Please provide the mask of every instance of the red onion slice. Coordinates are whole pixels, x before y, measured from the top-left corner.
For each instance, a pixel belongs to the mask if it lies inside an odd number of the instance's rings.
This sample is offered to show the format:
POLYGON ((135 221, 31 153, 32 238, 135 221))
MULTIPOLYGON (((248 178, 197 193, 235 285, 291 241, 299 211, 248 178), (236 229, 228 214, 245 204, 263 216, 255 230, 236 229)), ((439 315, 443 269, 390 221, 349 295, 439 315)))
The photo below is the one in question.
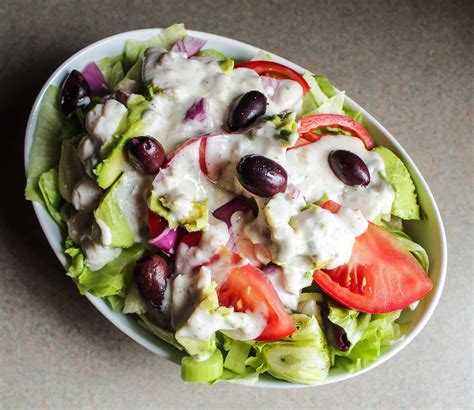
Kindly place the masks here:
POLYGON ((198 53, 206 43, 207 41, 205 40, 189 36, 181 40, 178 40, 172 48, 171 51, 178 52, 185 52, 189 58, 198 53))
POLYGON ((208 104, 206 98, 202 98, 197 101, 190 107, 186 113, 185 117, 185 121, 192 121, 205 122, 208 117, 208 104))
POLYGON ((175 249, 176 243, 177 245, 178 234, 177 230, 172 229, 168 227, 163 230, 163 232, 159 235, 148 242, 155 247, 167 253, 173 253, 175 249))
POLYGON ((106 96, 109 92, 109 88, 107 83, 101 71, 97 65, 93 62, 89 63, 82 72, 83 75, 89 85, 91 92, 92 96, 106 96))
POLYGON ((261 76, 260 78, 262 82, 262 84, 264 88, 265 93, 270 99, 274 96, 280 85, 280 81, 276 79, 269 77, 265 76, 261 76))
POLYGON ((229 228, 231 225, 231 221, 232 215, 236 212, 241 211, 245 213, 252 210, 252 206, 247 198, 240 196, 233 199, 229 202, 223 205, 217 209, 213 212, 214 217, 226 223, 229 228))

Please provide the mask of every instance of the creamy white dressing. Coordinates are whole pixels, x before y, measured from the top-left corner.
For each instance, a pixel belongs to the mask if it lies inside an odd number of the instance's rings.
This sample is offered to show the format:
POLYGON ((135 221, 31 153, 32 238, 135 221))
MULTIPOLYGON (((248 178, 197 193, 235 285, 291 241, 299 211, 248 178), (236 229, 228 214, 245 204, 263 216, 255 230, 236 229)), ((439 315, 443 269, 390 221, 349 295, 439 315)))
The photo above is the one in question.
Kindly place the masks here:
POLYGON ((121 122, 128 110, 123 104, 113 99, 109 99, 103 104, 96 104, 87 114, 85 124, 90 137, 102 144, 106 143, 114 134, 117 130, 121 122))
POLYGON ((292 150, 288 150, 288 171, 291 182, 300 189, 306 202, 316 202, 325 194, 332 200, 343 206, 361 211, 365 218, 371 221, 381 214, 390 214, 391 208, 394 198, 394 191, 390 184, 385 179, 385 167, 382 159, 376 152, 367 150, 359 138, 341 135, 323 137, 317 142, 292 150), (347 150, 359 156, 367 165, 370 175, 370 183, 367 187, 359 186, 348 186, 338 179, 329 166, 328 157, 333 150, 347 150))
POLYGON ((112 232, 111 230, 105 222, 101 219, 97 217, 96 216, 95 220, 99 228, 101 233, 100 240, 103 246, 109 246, 112 242, 112 232))
POLYGON ((102 268, 107 264, 119 256, 121 252, 121 248, 110 248, 106 247, 94 240, 88 236, 85 236, 81 241, 81 247, 86 257, 84 261, 85 265, 93 271, 98 270, 102 268))
POLYGON ((80 179, 73 188, 71 201, 74 207, 77 211, 91 212, 98 206, 102 192, 95 181, 91 178, 86 175, 80 179))
POLYGON ((190 288, 190 281, 194 285, 192 289, 198 295, 212 285, 211 271, 207 267, 202 267, 193 279, 189 277, 192 275, 180 275, 174 279, 173 284, 172 302, 174 307, 180 307, 179 312, 181 316, 179 322, 181 325, 177 327, 176 336, 200 340, 208 339, 212 334, 218 330, 222 330, 232 338, 240 340, 252 340, 258 337, 262 332, 266 324, 265 320, 261 314, 249 312, 235 312, 232 308, 208 309, 199 305, 200 297, 195 295, 191 296, 189 292, 190 288), (191 312, 188 317, 183 319, 182 315, 185 305, 193 302, 196 306, 186 311, 191 312))
MULTIPOLYGON (((243 94, 252 90, 256 90, 266 93, 260 76, 253 70, 242 68, 235 69, 228 73, 224 73, 218 61, 188 58, 185 53, 175 52, 169 52, 157 57, 162 51, 151 51, 144 57, 144 64, 143 75, 145 80, 160 90, 153 98, 149 107, 157 114, 148 118, 145 125, 145 133, 153 136, 159 140, 168 152, 181 143, 192 137, 220 131, 224 128, 230 107, 235 100, 243 94), (200 121, 185 121, 186 114, 193 104, 204 97, 207 107, 207 115, 205 119, 200 121)), ((300 111, 302 102, 302 89, 299 84, 291 80, 283 80, 273 96, 267 100, 267 115, 280 113, 286 111, 300 111)))

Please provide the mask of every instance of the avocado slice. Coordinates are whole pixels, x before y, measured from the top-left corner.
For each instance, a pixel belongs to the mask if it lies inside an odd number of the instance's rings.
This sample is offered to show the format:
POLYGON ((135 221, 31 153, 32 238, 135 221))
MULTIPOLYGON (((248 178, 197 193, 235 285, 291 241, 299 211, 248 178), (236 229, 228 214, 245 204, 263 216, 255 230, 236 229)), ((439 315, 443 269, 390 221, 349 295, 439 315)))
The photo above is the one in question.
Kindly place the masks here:
POLYGON ((118 189, 121 179, 120 177, 107 192, 102 199, 98 207, 94 212, 94 216, 101 230, 104 223, 110 231, 111 237, 106 246, 121 248, 127 248, 131 246, 135 243, 134 234, 128 222, 119 205, 118 189))
POLYGON ((392 214, 406 220, 420 220, 420 208, 417 201, 416 188, 408 170, 400 159, 391 151, 385 147, 379 146, 373 149, 381 156, 385 164, 386 178, 393 188, 395 192, 395 199, 392 206, 392 214))
POLYGON ((125 167, 127 161, 125 153, 125 148, 128 141, 132 138, 143 133, 143 127, 142 116, 145 110, 149 109, 149 103, 142 95, 137 95, 134 99, 127 104, 129 112, 120 125, 114 137, 116 141, 111 145, 107 145, 101 154, 102 160, 96 167, 94 172, 97 176, 97 183, 102 189, 106 189, 112 185, 122 173, 125 167))

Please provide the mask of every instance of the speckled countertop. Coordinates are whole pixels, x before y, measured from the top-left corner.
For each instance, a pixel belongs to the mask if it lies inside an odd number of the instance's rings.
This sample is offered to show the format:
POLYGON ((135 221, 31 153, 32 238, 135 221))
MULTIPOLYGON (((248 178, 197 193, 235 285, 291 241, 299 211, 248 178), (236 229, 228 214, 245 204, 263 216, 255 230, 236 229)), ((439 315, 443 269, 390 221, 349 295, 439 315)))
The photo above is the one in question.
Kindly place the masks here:
POLYGON ((85 2, 3 0, 0 5, 0 89, 2 157, 0 215, 0 408, 253 408, 473 408, 473 290, 473 151, 474 37, 472 28, 474 10, 470 1, 233 1, 109 1, 85 2), (178 367, 153 355, 121 333, 80 296, 53 255, 28 204, 22 198, 24 182, 22 156, 24 130, 28 113, 39 90, 52 71, 66 58, 89 43, 118 32, 141 28, 167 26, 174 22, 185 22, 188 28, 229 36, 274 52, 331 79, 391 130, 415 161, 429 183, 444 218, 449 243, 449 265, 445 290, 434 316, 419 337, 392 360, 363 375, 339 384, 300 390, 265 390, 226 384, 210 387, 180 383, 178 367))

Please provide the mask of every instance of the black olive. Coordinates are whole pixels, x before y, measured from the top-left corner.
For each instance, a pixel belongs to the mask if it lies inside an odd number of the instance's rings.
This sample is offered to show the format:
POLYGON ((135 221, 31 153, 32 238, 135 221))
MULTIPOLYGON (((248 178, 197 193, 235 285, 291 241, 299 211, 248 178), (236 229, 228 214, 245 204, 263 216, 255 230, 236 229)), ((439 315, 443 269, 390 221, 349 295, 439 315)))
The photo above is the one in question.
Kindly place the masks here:
POLYGON ((239 181, 245 189, 254 194, 263 197, 269 197, 279 193, 286 192, 288 175, 285 169, 278 163, 266 157, 258 155, 247 155, 241 158, 237 166, 237 177, 239 181))
POLYGON ((231 131, 235 131, 243 129, 254 123, 257 118, 265 113, 266 111, 267 100, 264 94, 255 90, 242 95, 236 102, 230 110, 227 123, 228 127, 231 131))
POLYGON ((362 159, 352 152, 345 150, 337 150, 330 153, 328 159, 330 167, 336 176, 345 184, 351 186, 358 186, 356 185, 367 186, 370 182, 370 174, 366 164, 362 159))
POLYGON ((163 164, 165 160, 165 152, 161 144, 155 139, 149 136, 139 136, 131 139, 128 143, 128 157, 130 162, 136 169, 149 174, 153 174, 157 172, 163 164))
POLYGON ((91 103, 91 93, 89 85, 87 81, 79 71, 73 70, 68 75, 62 85, 60 96, 60 105, 64 114, 68 115, 78 109, 84 109, 91 103))
POLYGON ((161 256, 154 254, 148 258, 137 263, 135 269, 135 278, 137 286, 142 297, 146 302, 150 303, 153 307, 160 308, 163 300, 165 291, 167 286, 167 282, 170 275, 170 270, 165 260, 161 256))

